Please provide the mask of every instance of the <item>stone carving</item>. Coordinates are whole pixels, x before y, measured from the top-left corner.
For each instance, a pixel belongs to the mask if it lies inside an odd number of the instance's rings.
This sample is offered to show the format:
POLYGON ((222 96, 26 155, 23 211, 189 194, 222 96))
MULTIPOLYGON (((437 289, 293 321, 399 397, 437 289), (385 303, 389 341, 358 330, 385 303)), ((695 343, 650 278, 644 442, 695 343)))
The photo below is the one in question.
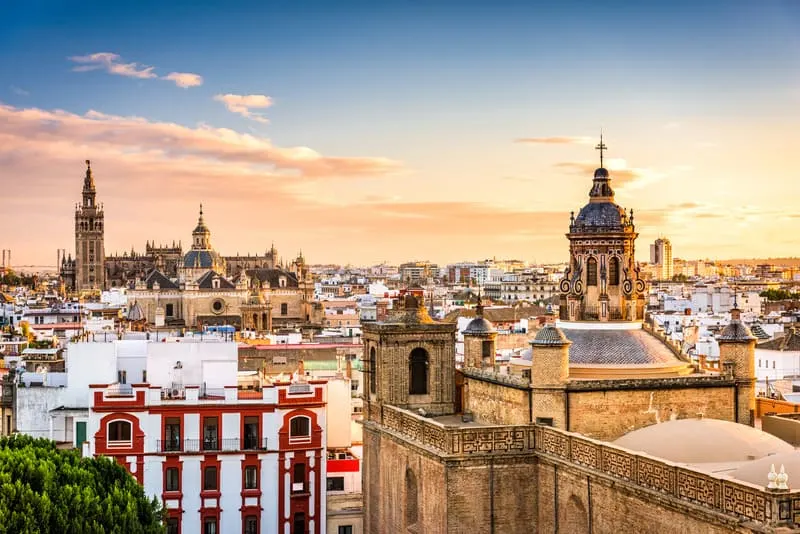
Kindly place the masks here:
POLYGON ((687 499, 714 508, 718 507, 720 502, 720 481, 715 479, 695 472, 679 469, 677 479, 677 492, 679 497, 687 499))
POLYGON ((739 485, 725 483, 723 494, 723 507, 724 511, 758 521, 765 521, 771 517, 771 510, 764 495, 739 485))
POLYGON ((602 452, 602 468, 605 472, 627 480, 635 480, 635 457, 627 453, 608 448, 604 448, 602 452))
POLYGON ((672 467, 662 463, 648 460, 643 458, 638 458, 637 472, 639 484, 668 493, 674 493, 675 472, 672 467))

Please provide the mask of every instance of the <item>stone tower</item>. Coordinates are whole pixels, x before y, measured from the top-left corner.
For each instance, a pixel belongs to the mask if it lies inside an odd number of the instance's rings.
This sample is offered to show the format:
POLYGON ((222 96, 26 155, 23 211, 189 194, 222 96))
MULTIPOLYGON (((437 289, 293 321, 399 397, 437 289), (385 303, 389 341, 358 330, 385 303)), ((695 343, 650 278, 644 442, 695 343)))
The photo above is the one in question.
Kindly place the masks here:
POLYGON ((75 290, 80 291, 102 291, 105 286, 104 216, 102 205, 98 205, 96 199, 96 189, 89 160, 86 160, 87 167, 82 192, 82 203, 76 207, 75 216, 75 233, 76 249, 75 272, 75 290))
POLYGON ((532 350, 531 385, 533 391, 532 400, 532 407, 537 423, 550 425, 563 429, 567 429, 565 388, 569 377, 569 348, 571 343, 560 329, 553 324, 547 324, 539 331, 531 342, 532 350))
POLYGON ((643 319, 646 284, 639 276, 639 268, 635 262, 635 240, 639 234, 635 231, 633 211, 628 215, 623 208, 615 203, 608 170, 602 166, 602 151, 607 148, 602 141, 597 147, 601 152, 601 167, 595 171, 588 204, 583 207, 575 218, 572 212, 568 236, 570 244, 570 263, 560 284, 560 320, 579 321, 639 321, 643 319))
POLYGON ((736 306, 731 312, 731 321, 723 330, 718 339, 720 350, 720 365, 723 371, 733 376, 736 382, 736 404, 734 409, 737 422, 748 425, 753 427, 755 420, 755 350, 756 338, 745 324, 741 320, 741 312, 736 306))
POLYGON ((382 423, 382 405, 386 404, 415 411, 422 410, 425 414, 438 415, 455 413, 455 324, 434 322, 425 309, 422 290, 408 290, 400 299, 395 313, 384 322, 364 323, 363 332, 364 353, 367 360, 365 398, 366 418, 382 423))
POLYGON ((484 318, 483 313, 484 308, 479 297, 476 309, 476 317, 467 326, 463 332, 464 340, 464 367, 477 368, 494 370, 495 361, 497 332, 491 322, 484 318))

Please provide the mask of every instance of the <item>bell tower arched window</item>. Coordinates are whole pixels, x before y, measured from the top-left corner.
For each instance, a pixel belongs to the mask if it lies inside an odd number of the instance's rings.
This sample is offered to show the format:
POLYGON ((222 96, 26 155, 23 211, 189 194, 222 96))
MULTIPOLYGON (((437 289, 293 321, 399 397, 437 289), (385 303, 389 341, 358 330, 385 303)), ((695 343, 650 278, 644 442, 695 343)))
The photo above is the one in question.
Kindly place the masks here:
POLYGON ((597 259, 590 257, 587 261, 587 286, 597 286, 598 284, 597 259))
POLYGON ((376 373, 376 351, 375 347, 370 348, 369 361, 369 373, 370 393, 375 395, 376 391, 377 380, 376 373))
POLYGON ((418 347, 412 350, 409 359, 409 393, 413 395, 428 393, 428 369, 429 357, 426 350, 418 347))
POLYGON ((609 285, 614 286, 619 285, 619 259, 613 256, 609 261, 609 285))

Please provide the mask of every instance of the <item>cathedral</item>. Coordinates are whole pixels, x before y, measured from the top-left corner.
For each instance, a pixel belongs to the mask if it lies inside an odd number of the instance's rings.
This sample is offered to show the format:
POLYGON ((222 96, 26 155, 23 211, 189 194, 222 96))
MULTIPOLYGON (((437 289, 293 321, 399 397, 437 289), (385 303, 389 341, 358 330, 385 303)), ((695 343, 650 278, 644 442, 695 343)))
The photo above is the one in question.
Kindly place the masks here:
POLYGON ((232 325, 238 328, 262 332, 278 328, 295 328, 322 323, 322 308, 313 301, 314 287, 302 253, 287 265, 282 262, 274 245, 263 255, 239 255, 224 257, 214 249, 201 205, 190 248, 184 253, 181 241, 163 247, 147 240, 144 254, 134 251, 105 256, 103 207, 96 202, 97 191, 88 159, 81 204, 76 206, 75 219, 76 255, 61 258, 60 273, 65 289, 86 295, 97 295, 100 291, 112 288, 126 288, 130 302, 150 325, 193 328, 212 325, 232 325))
POLYGON ((643 321, 646 288, 634 259, 636 232, 633 213, 616 204, 610 174, 602 162, 594 174, 587 204, 569 220, 569 265, 560 284, 560 307, 530 341, 529 356, 516 363, 516 372, 503 372, 495 359, 496 328, 482 315, 482 306, 464 331, 464 367, 457 370, 454 353, 456 324, 432 321, 426 310, 422 291, 406 290, 389 319, 364 325, 365 381, 363 486, 365 533, 467 533, 534 532, 597 533, 772 532, 781 527, 791 531, 800 515, 800 496, 766 488, 768 466, 761 477, 751 474, 772 454, 786 450, 785 443, 754 428, 755 339, 734 309, 730 325, 720 334, 720 369, 708 370, 688 360, 643 321))

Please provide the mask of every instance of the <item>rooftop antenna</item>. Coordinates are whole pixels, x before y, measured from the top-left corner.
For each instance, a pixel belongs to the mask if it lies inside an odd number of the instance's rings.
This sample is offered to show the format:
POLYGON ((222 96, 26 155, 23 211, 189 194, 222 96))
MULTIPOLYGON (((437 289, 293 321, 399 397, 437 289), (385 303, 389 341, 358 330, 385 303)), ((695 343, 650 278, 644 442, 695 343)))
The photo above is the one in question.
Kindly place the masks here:
POLYGON ((604 144, 603 139, 603 133, 601 128, 600 138, 600 142, 594 149, 599 150, 600 154, 600 167, 603 168, 604 164, 604 153, 603 155, 604 150, 607 150, 607 146, 604 144))

